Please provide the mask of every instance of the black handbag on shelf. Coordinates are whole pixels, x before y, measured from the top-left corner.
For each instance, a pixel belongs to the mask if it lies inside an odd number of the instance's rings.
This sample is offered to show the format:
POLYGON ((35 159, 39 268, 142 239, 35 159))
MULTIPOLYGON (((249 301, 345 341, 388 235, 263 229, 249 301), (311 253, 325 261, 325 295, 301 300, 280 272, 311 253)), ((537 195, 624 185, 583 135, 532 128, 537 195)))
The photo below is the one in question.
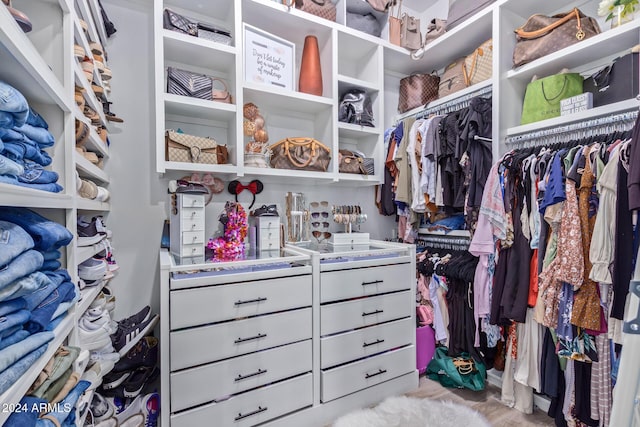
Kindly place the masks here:
POLYGON ((363 89, 352 89, 343 94, 342 96, 339 108, 339 115, 338 120, 342 122, 357 124, 363 126, 374 127, 374 122, 371 98, 363 89))
POLYGON ((640 58, 638 53, 631 53, 615 59, 612 64, 602 69, 584 80, 584 92, 591 92, 593 95, 593 108, 634 98, 638 95, 640 89, 639 80, 639 60, 640 58))
POLYGON ((218 28, 210 24, 202 22, 198 22, 177 13, 167 8, 164 10, 163 21, 163 28, 192 36, 228 45, 230 45, 232 40, 231 33, 224 29, 218 28))

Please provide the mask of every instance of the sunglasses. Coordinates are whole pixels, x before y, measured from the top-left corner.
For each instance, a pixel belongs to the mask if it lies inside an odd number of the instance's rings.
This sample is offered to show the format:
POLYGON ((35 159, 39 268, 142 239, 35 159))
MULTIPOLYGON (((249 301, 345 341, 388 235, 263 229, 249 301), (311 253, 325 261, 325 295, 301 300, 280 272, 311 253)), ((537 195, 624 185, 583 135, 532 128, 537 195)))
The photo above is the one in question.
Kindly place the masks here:
POLYGON ((313 222, 311 223, 313 227, 318 228, 322 223, 322 225, 324 228, 328 228, 330 224, 327 222, 313 222))
POLYGON ((328 207, 328 201, 322 201, 320 202, 311 202, 310 205, 313 208, 317 208, 321 206, 324 207, 328 207))
POLYGON ((331 237, 332 233, 328 232, 314 231, 312 233, 313 237, 314 237, 320 242, 323 240, 328 239, 331 237))
POLYGON ((315 212, 311 213, 312 218, 317 219, 321 216, 324 218, 328 218, 329 217, 329 213, 327 212, 315 212))

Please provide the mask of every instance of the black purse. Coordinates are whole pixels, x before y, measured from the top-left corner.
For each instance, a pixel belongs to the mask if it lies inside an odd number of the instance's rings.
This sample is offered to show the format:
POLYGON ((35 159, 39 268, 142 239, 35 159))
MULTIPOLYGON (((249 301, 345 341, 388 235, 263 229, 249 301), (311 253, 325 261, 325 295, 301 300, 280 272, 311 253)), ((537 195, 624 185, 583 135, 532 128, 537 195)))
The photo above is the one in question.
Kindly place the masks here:
POLYGON ((193 22, 189 19, 167 8, 164 10, 163 21, 163 28, 174 31, 193 36, 198 36, 198 31, 197 24, 193 22))
POLYGON ((584 80, 584 92, 591 92, 593 95, 593 108, 634 98, 639 92, 639 53, 631 53, 615 59, 613 63, 584 80))
POLYGON ((339 115, 338 120, 342 122, 357 124, 363 126, 374 127, 374 122, 371 98, 363 89, 351 89, 344 94, 341 99, 339 109, 339 115))

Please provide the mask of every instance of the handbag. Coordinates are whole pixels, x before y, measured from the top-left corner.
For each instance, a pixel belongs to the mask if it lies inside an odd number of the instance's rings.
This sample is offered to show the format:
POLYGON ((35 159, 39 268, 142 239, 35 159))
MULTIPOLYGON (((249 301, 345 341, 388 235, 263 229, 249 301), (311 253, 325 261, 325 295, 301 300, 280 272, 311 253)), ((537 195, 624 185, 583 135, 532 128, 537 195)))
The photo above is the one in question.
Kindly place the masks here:
POLYGON ((436 348, 433 358, 427 366, 426 374, 429 378, 438 382, 445 387, 454 388, 467 388, 474 391, 479 391, 485 389, 486 368, 483 363, 475 360, 467 353, 463 353, 458 357, 452 357, 448 356, 446 347, 441 346, 436 348))
POLYGON ((400 0, 398 6, 394 9, 392 6, 388 19, 388 26, 389 32, 388 36, 389 42, 397 46, 401 46, 401 40, 400 36, 401 32, 401 21, 400 16, 401 12, 402 0, 400 0))
POLYGON ((336 6, 329 0, 295 0, 295 4, 296 8, 301 10, 331 21, 336 21, 336 6))
POLYGON ((356 124, 364 126, 374 127, 374 122, 371 98, 363 89, 352 89, 343 94, 340 100, 338 121, 343 122, 356 124))
POLYGON ((339 152, 339 173, 347 173, 367 175, 367 172, 363 164, 363 158, 354 154, 354 153, 348 150, 341 149, 339 152))
POLYGON ((400 80, 398 107, 398 112, 403 113, 417 107, 422 106, 438 98, 439 85, 440 81, 440 77, 434 74, 413 74, 400 80))
POLYGON ((465 66, 466 57, 462 57, 453 62, 446 67, 443 76, 441 77, 438 92, 438 97, 441 98, 463 89, 467 87, 465 76, 466 75, 465 66))
POLYGON ((327 171, 331 159, 330 155, 331 151, 327 146, 312 138, 300 137, 289 137, 281 140, 271 146, 272 155, 270 161, 272 167, 279 169, 292 169, 312 171, 327 171))
POLYGON ((215 139, 207 137, 199 137, 170 130, 165 131, 166 157, 167 161, 193 163, 218 164, 226 164, 228 159, 228 152, 226 146, 222 145, 218 145, 215 139))
POLYGON ((424 44, 425 46, 429 43, 433 41, 442 35, 446 32, 446 25, 447 21, 439 18, 433 18, 427 27, 427 31, 425 35, 424 44))
POLYGON ((221 79, 171 67, 167 68, 167 92, 172 94, 228 103, 232 102, 231 96, 227 89, 226 83, 221 79), (216 82, 221 84, 224 88, 220 89, 213 88, 216 82))
POLYGON ((583 77, 577 73, 565 73, 550 76, 536 80, 528 84, 526 89, 523 106, 521 124, 526 124, 538 121, 560 116, 560 101, 583 93, 583 77))
POLYGON ((197 36, 197 24, 196 24, 188 18, 185 17, 165 7, 163 15, 163 28, 174 31, 193 36, 197 36))
POLYGON ((483 43, 471 54, 466 57, 464 70, 465 74, 465 82, 468 87, 489 79, 492 77, 493 50, 493 44, 492 39, 490 39, 483 43))
POLYGON ((416 50, 422 48, 422 37, 420 29, 420 19, 409 15, 403 12, 401 20, 400 41, 401 46, 409 50, 416 50))
POLYGON ((611 64, 584 80, 584 92, 591 92, 593 95, 593 107, 597 107, 634 98, 639 92, 639 53, 630 53, 615 59, 611 64))
POLYGON ((533 15, 519 28, 515 30, 516 36, 516 43, 513 54, 513 63, 515 68, 579 42, 600 33, 600 29, 596 20, 583 14, 579 9, 575 8, 571 11, 549 17, 539 14, 533 15))
POLYGON ((231 45, 232 39, 230 31, 215 27, 210 24, 198 22, 197 25, 197 37, 226 45, 231 45))
POLYGON ((456 0, 452 2, 451 1, 448 13, 446 30, 449 31, 469 18, 480 11, 482 9, 494 2, 496 0, 456 0))

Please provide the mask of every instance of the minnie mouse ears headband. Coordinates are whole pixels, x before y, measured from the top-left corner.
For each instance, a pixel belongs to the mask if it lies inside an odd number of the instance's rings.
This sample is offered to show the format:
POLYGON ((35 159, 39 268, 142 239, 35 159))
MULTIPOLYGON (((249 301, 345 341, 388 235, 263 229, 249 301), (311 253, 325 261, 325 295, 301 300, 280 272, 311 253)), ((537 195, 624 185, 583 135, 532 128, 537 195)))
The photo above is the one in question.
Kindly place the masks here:
POLYGON ((229 193, 235 195, 235 201, 238 202, 238 194, 245 190, 249 190, 253 195, 253 199, 249 209, 251 209, 255 202, 255 195, 259 194, 263 191, 264 187, 262 182, 258 180, 253 180, 246 186, 235 179, 228 184, 228 189, 229 193))

